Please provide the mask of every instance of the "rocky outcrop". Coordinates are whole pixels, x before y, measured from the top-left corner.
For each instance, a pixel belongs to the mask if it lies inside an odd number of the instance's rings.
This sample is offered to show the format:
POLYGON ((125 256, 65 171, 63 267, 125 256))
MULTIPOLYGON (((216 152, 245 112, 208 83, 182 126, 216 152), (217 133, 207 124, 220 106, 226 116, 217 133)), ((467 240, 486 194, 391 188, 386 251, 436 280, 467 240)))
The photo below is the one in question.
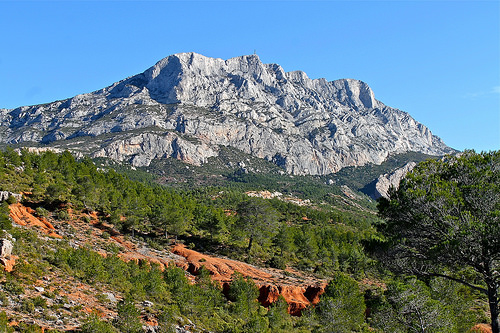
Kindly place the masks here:
POLYGON ((288 311, 291 315, 300 316, 303 310, 312 305, 315 305, 319 303, 319 296, 324 293, 326 286, 326 282, 315 285, 302 286, 278 284, 267 284, 260 286, 258 300, 263 306, 268 307, 278 300, 279 296, 282 296, 288 304, 288 311))
POLYGON ((8 234, 7 233, 7 237, 1 238, 0 241, 0 264, 4 266, 4 270, 8 272, 12 271, 13 268, 15 264, 16 257, 12 256, 13 243, 15 240, 8 234))
POLYGON ((268 281, 272 276, 272 275, 250 265, 238 261, 227 259, 217 258, 194 251, 186 248, 181 244, 178 244, 171 249, 173 253, 186 258, 186 262, 178 262, 177 264, 185 270, 194 275, 198 275, 199 271, 202 267, 210 271, 211 273, 212 280, 218 281, 222 283, 231 281, 233 273, 238 272, 255 280, 256 281, 268 281))
POLYGON ((285 275, 282 271, 276 270, 264 270, 245 263, 233 260, 206 255, 186 248, 182 244, 177 244, 172 249, 173 253, 185 258, 185 261, 176 260, 176 265, 194 275, 198 275, 201 268, 207 269, 210 272, 212 280, 219 282, 227 295, 231 284, 230 283, 234 277, 233 274, 238 273, 253 280, 259 288, 259 295, 258 300, 262 305, 266 307, 278 300, 278 296, 283 296, 288 305, 288 310, 290 314, 300 316, 302 311, 309 306, 319 303, 319 296, 323 293, 326 286, 326 281, 310 278, 308 279, 300 278, 301 282, 294 278, 292 274, 285 275))
POLYGON ((0 258, 10 258, 10 257, 12 253, 13 245, 11 240, 9 239, 3 238, 1 239, 0 240, 0 258))
POLYGON ((402 178, 418 164, 414 162, 409 162, 402 167, 395 170, 390 173, 385 174, 378 177, 375 182, 375 192, 371 195, 375 199, 382 197, 388 198, 388 192, 391 186, 397 188, 402 178))
POLYGON ((152 159, 172 157, 194 164, 203 164, 212 156, 217 156, 220 146, 229 146, 279 165, 289 173, 321 175, 335 172, 344 167, 384 162, 388 155, 412 151, 435 155, 454 152, 423 125, 417 122, 405 112, 391 108, 376 100, 373 92, 367 84, 358 80, 344 79, 329 82, 324 79, 310 79, 303 71, 285 72, 278 64, 263 64, 256 55, 244 56, 226 60, 210 58, 194 53, 183 53, 166 57, 144 72, 121 81, 101 90, 48 104, 22 107, 0 112, 0 140, 4 143, 19 143, 38 142, 52 147, 128 161, 137 166, 149 165, 152 159))
POLYGON ((9 192, 10 191, 0 191, 0 202, 7 200, 10 197, 14 197, 17 203, 18 202, 22 200, 22 194, 9 192))
POLYGON ((10 213, 10 217, 14 223, 24 226, 36 227, 44 233, 52 237, 61 239, 63 237, 57 233, 53 225, 44 217, 38 217, 34 215, 35 211, 31 208, 18 203, 13 204, 9 205, 10 213))
POLYGON ((201 143, 198 144, 181 139, 178 135, 168 132, 164 134, 143 133, 126 139, 113 141, 112 143, 101 149, 93 154, 94 157, 108 157, 119 161, 128 160, 134 166, 148 166, 154 158, 174 157, 187 163, 195 165, 200 165, 207 162, 208 157, 217 156, 217 152, 213 150, 207 144, 201 143))

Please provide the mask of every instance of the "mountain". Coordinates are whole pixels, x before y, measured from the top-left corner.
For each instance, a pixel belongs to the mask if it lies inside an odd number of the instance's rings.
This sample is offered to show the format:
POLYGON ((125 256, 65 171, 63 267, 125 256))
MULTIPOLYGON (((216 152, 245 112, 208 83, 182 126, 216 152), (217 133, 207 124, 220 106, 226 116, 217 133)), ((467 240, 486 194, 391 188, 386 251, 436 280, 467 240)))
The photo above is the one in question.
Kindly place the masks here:
POLYGON ((121 161, 128 161, 135 166, 147 166, 155 159, 172 157, 194 165, 202 165, 218 155, 222 147, 228 147, 272 162, 293 175, 324 175, 336 172, 345 167, 382 163, 388 156, 412 151, 432 155, 442 155, 455 152, 426 127, 401 110, 392 108, 375 99, 373 92, 367 84, 358 80, 344 79, 329 82, 324 79, 311 79, 302 71, 286 72, 277 64, 263 64, 257 55, 242 56, 226 60, 210 58, 194 53, 181 53, 164 58, 143 73, 125 79, 101 90, 42 105, 20 107, 12 110, 0 109, 0 143, 28 146, 43 146, 67 149, 96 157, 108 157, 121 161))

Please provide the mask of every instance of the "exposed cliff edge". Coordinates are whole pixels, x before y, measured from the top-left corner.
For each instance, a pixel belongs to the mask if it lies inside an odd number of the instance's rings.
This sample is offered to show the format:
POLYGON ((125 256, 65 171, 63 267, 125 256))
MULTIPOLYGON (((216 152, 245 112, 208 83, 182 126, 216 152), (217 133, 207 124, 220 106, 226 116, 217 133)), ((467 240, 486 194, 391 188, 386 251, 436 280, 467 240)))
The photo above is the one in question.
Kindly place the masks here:
POLYGON ((447 146, 426 127, 404 112, 387 106, 375 99, 373 92, 367 84, 358 80, 344 79, 329 82, 324 79, 310 79, 303 71, 285 72, 278 64, 263 64, 257 55, 243 56, 226 60, 211 58, 194 53, 181 53, 164 58, 143 73, 128 78, 103 89, 64 100, 42 105, 20 107, 13 110, 0 109, 0 143, 42 144, 98 156, 107 156, 139 166, 146 166, 155 158, 173 157, 197 165, 205 163, 210 156, 217 156, 220 145, 233 147, 251 155, 271 161, 292 174, 305 174, 322 175, 336 172, 344 167, 383 162, 389 155, 413 151, 434 155, 442 155, 455 151, 447 146))
POLYGON ((401 180, 405 177, 408 172, 412 171, 417 164, 417 163, 412 161, 407 163, 403 166, 392 171, 388 173, 381 175, 372 182, 366 185, 363 191, 374 199, 382 197, 388 198, 388 192, 391 186, 397 188, 401 180))
POLYGON ((287 275, 282 271, 275 269, 266 269, 260 268, 238 261, 206 255, 186 248, 182 244, 177 244, 172 249, 173 253, 185 258, 185 261, 177 260, 175 264, 194 275, 197 275, 202 267, 210 272, 212 280, 219 282, 227 293, 234 273, 238 273, 253 280, 259 288, 259 295, 258 300, 262 305, 267 307, 278 299, 282 295, 288 304, 288 312, 293 315, 299 316, 303 310, 312 304, 314 305, 319 303, 319 297, 324 291, 327 284, 326 280, 314 279, 310 277, 303 277, 299 278, 292 274, 287 275))

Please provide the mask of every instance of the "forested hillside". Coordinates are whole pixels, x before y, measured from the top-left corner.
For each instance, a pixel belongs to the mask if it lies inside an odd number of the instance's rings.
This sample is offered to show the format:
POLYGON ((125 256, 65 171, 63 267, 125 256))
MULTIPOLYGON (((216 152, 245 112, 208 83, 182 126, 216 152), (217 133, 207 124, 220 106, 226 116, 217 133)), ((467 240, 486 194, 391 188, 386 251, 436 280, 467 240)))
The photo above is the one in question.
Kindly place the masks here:
MULTIPOLYGON (((68 152, 57 154, 49 151, 38 154, 23 151, 19 153, 9 148, 0 153, 0 191, 24 194, 19 202, 11 194, 1 204, 0 221, 3 239, 15 238, 12 255, 16 257, 13 270, 0 272, 0 301, 4 310, 0 319, 0 330, 37 331, 39 326, 61 331, 79 329, 84 332, 142 332, 147 328, 155 332, 174 332, 180 328, 196 332, 466 332, 477 323, 487 322, 487 305, 475 291, 453 281, 432 277, 420 280, 414 276, 393 274, 376 258, 386 244, 385 237, 377 230, 383 223, 360 197, 358 205, 336 204, 357 201, 338 189, 311 200, 284 200, 282 196, 267 199, 250 196, 242 190, 263 190, 261 182, 252 189, 251 175, 243 174, 245 187, 200 187, 189 189, 168 186, 168 180, 163 178, 161 186, 154 178, 136 176, 144 181, 133 180, 109 167, 98 166, 89 158, 77 160, 68 152), (270 304, 259 304, 259 284, 242 274, 235 274, 226 287, 211 280, 211 271, 202 269, 190 273, 171 265, 161 265, 145 260, 124 260, 125 243, 160 253, 170 253, 172 244, 183 244, 188 248, 218 257, 224 256, 263 268, 282 270, 285 275, 299 275, 329 282, 317 304, 290 316, 290 306, 282 296, 270 304), (93 307, 69 303, 54 281, 74 280, 94 298, 93 307), (20 226, 9 217, 16 205, 26 207, 36 217, 54 226, 52 238, 36 227, 20 226), (45 290, 33 289, 40 281, 45 281, 45 290), (116 243, 118 234, 123 241, 116 243)), ((288 194, 298 193, 291 188, 288 194)))

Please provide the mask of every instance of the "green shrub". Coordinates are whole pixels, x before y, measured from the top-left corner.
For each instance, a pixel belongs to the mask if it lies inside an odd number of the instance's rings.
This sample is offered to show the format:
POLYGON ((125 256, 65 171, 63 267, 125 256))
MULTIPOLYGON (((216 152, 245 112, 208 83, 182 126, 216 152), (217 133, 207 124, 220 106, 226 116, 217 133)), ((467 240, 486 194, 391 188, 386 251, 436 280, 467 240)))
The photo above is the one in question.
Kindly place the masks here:
MULTIPOLYGON (((7 307, 9 304, 9 299, 5 293, 4 292, 0 292, 0 305, 4 306, 2 307, 7 307)), ((1 333, 1 329, 0 331, 1 333)))
POLYGON ((164 248, 158 240, 149 239, 149 237, 146 242, 147 242, 148 246, 152 248, 160 251, 164 249, 164 248))
POLYGON ((8 205, 7 202, 3 202, 1 203, 0 204, 0 230, 11 230, 12 228, 12 224, 11 220, 9 216, 10 210, 8 205))
POLYGON ((42 295, 46 297, 51 299, 55 299, 56 298, 56 294, 55 292, 57 291, 52 292, 45 290, 47 291, 44 291, 42 295))
POLYGON ((112 253, 113 254, 118 254, 121 250, 122 248, 118 245, 114 243, 110 242, 109 242, 104 245, 106 246, 104 246, 107 251, 112 253))
POLYGON ((85 333, 119 333, 118 328, 117 330, 114 326, 107 322, 101 320, 95 315, 91 315, 80 328, 80 332, 85 333))
POLYGON ((67 210, 63 209, 62 209, 58 211, 57 212, 57 219, 60 220, 67 220, 71 217, 70 216, 67 210))
POLYGON ((359 330, 364 322, 366 307, 364 301, 364 295, 360 290, 357 282, 346 274, 338 272, 327 286, 316 309, 321 325, 319 329, 322 332, 349 332, 359 330))
POLYGON ((293 324, 292 320, 288 312, 288 305, 283 296, 279 296, 278 300, 271 305, 267 314, 269 321, 269 326, 273 332, 288 332, 292 330, 293 324))
POLYGON ((35 308, 35 306, 32 300, 31 299, 25 298, 21 303, 19 310, 22 312, 25 312, 30 314, 34 312, 35 308))
POLYGON ((19 325, 19 330, 24 333, 42 333, 44 332, 41 327, 36 324, 30 325, 29 325, 22 322, 19 325))
POLYGON ((229 298, 234 301, 231 305, 231 311, 240 318, 246 322, 248 322, 255 316, 259 306, 257 299, 259 295, 259 290, 253 281, 249 278, 245 278, 240 274, 235 274, 230 285, 229 298))
POLYGON ((11 195, 6 199, 6 203, 10 205, 10 204, 14 204, 18 202, 17 201, 16 197, 15 197, 12 195, 11 195))
POLYGON ((49 211, 46 209, 40 206, 38 206, 35 210, 36 214, 41 217, 47 217, 49 215, 49 211))
POLYGON ((287 263, 285 259, 285 258, 282 257, 284 256, 274 255, 269 262, 269 265, 273 268, 282 269, 280 270, 285 270, 287 266, 286 265, 287 263))
POLYGON ((35 307, 47 308, 47 303, 46 299, 40 296, 37 296, 33 298, 32 301, 35 307))
POLYGON ((12 333, 14 332, 14 328, 12 328, 9 324, 9 322, 6 314, 5 311, 1 311, 3 312, 0 312, 0 332, 5 333, 12 333))
POLYGON ((131 298, 127 297, 125 299, 119 302, 117 308, 118 312, 118 316, 115 322, 115 326, 123 333, 141 333, 143 332, 141 323, 139 317, 140 314, 131 298))
POLYGON ((24 294, 25 291, 23 286, 21 284, 14 280, 8 280, 4 285, 3 287, 5 291, 11 294, 16 295, 24 294))

